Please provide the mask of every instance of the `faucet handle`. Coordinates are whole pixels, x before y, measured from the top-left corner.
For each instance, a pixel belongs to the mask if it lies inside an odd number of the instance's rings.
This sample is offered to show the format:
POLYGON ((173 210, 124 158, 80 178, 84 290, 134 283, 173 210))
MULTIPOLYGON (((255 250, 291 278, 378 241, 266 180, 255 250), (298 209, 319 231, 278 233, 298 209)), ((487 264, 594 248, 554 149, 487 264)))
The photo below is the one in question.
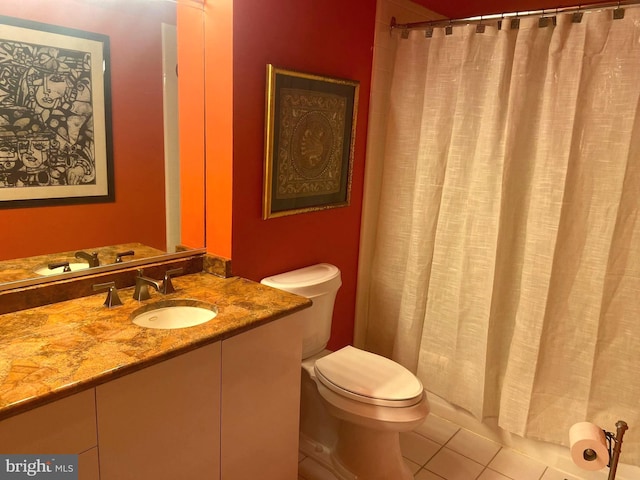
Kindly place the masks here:
POLYGON ((117 253, 116 256, 115 263, 122 263, 122 257, 127 256, 131 256, 135 254, 134 250, 127 250, 129 251, 121 252, 117 253))
POLYGON ((63 267, 63 272, 71 272, 71 269, 68 261, 62 261, 60 262, 52 263, 48 264, 48 269, 53 270, 57 268, 63 267))
POLYGON ((109 308, 123 304, 119 297, 114 281, 100 284, 93 284, 93 291, 99 291, 108 289, 107 297, 103 305, 109 308))
POLYGON ((172 269, 166 271, 164 277, 163 284, 162 293, 166 294, 173 293, 176 291, 171 280, 174 275, 182 274, 184 268, 180 268, 172 269))

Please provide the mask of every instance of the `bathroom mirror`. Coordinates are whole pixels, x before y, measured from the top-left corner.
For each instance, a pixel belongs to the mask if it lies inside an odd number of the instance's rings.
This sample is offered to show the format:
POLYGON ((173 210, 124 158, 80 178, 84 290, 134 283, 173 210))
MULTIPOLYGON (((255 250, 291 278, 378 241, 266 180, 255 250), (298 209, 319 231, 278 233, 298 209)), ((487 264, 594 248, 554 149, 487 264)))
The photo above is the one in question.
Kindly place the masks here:
MULTIPOLYGON (((180 139, 178 122, 180 108, 178 93, 178 50, 177 40, 182 34, 177 31, 179 8, 188 10, 190 38, 189 62, 203 63, 204 42, 194 46, 193 42, 202 38, 198 31, 204 28, 203 0, 34 0, 22 0, 18 2, 0 2, 0 33, 2 33, 2 17, 19 18, 32 23, 58 26, 64 29, 96 33, 108 37, 108 55, 105 62, 109 76, 104 76, 110 87, 104 98, 111 111, 111 130, 114 171, 115 201, 111 202, 12 208, 2 205, 0 210, 3 232, 0 236, 0 290, 9 289, 16 280, 2 281, 2 262, 83 250, 87 251, 117 245, 139 244, 162 256, 179 257, 190 252, 176 253, 176 246, 181 244, 201 252, 205 242, 203 236, 181 241, 180 194, 180 139)), ((191 144, 204 141, 204 118, 189 125, 188 134, 191 144)), ((189 188, 204 189, 204 174, 196 172, 190 162, 189 188)), ((35 283, 56 280, 60 275, 34 275, 23 279, 35 283)), ((187 220, 204 225, 204 210, 187 220)), ((51 48, 51 62, 55 64, 57 52, 51 48)), ((147 261, 157 261, 159 256, 150 254, 147 261)), ((83 272, 72 272, 71 276, 80 276, 83 272)), ((204 85, 203 74, 197 81, 204 85)), ((112 262, 108 268, 117 268, 112 262)))

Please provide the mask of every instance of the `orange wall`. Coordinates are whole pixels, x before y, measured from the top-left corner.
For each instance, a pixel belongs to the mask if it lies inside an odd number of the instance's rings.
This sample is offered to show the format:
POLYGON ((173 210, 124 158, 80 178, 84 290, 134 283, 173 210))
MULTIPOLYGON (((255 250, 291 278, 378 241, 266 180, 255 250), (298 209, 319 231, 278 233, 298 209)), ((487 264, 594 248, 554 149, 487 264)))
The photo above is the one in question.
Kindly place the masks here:
POLYGON ((320 1, 274 0, 263 2, 252 0, 233 0, 233 213, 232 266, 234 274, 257 280, 269 275, 321 262, 333 263, 342 270, 343 285, 337 296, 330 349, 352 343, 363 183, 375 19, 375 0, 324 0, 320 1), (262 220, 265 94, 266 66, 268 62, 282 68, 360 81, 360 90, 351 199, 351 206, 270 219, 262 220))
POLYGON ((232 220, 233 210, 234 126, 233 122, 234 112, 233 96, 234 82, 233 57, 233 30, 234 0, 205 1, 205 9, 207 22, 205 34, 206 69, 205 73, 206 87, 206 186, 206 243, 208 251, 225 258, 232 258, 232 239, 233 231, 232 220))
POLYGON ((116 9, 101 6, 100 2, 82 3, 70 0, 22 0, 0 2, 0 14, 110 35, 113 130, 113 145, 116 202, 90 205, 6 209, 0 208, 0 222, 2 226, 0 237, 0 260, 105 245, 137 241, 161 249, 165 248, 163 129, 162 112, 162 77, 160 24, 162 16, 167 23, 176 23, 168 12, 149 12, 149 2, 124 2, 116 9))
POLYGON ((205 182, 203 175, 205 168, 205 145, 203 139, 205 125, 204 82, 205 75, 204 54, 204 8, 201 2, 194 0, 178 0, 177 12, 179 73, 178 80, 179 95, 180 165, 181 224, 181 245, 199 249, 205 245, 205 182))

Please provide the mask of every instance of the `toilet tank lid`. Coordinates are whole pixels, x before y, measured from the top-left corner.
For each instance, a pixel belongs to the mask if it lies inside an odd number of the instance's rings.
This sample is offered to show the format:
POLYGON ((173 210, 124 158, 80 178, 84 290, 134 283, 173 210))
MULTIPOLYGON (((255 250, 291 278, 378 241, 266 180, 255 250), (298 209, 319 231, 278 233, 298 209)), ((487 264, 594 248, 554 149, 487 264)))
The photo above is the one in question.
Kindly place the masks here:
POLYGON ((317 360, 314 367, 319 379, 323 384, 337 393, 341 391, 353 394, 366 403, 380 403, 375 400, 383 400, 385 405, 406 406, 414 404, 421 399, 423 392, 423 386, 419 379, 410 371, 401 365, 385 357, 350 346, 348 346, 317 360))
POLYGON ((296 293, 298 289, 303 289, 310 286, 336 281, 341 283, 340 278, 340 271, 336 266, 326 263, 322 263, 267 277, 260 281, 261 283, 272 287, 291 292, 296 293))

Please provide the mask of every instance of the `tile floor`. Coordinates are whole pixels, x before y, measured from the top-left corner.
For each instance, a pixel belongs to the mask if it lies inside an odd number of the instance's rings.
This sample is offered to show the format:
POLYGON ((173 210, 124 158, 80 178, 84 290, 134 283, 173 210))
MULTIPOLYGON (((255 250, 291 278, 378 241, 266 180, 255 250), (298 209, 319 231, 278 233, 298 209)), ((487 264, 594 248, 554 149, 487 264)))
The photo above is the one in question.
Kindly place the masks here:
MULTIPOLYGON (((407 464, 414 474, 414 480, 581 480, 577 477, 562 473, 506 447, 477 435, 435 415, 431 414, 422 426, 414 431, 401 435, 401 448, 407 464)), ((307 476, 312 473, 315 478, 323 480, 336 480, 334 476, 310 458, 300 455, 299 480, 308 480, 307 476)))

